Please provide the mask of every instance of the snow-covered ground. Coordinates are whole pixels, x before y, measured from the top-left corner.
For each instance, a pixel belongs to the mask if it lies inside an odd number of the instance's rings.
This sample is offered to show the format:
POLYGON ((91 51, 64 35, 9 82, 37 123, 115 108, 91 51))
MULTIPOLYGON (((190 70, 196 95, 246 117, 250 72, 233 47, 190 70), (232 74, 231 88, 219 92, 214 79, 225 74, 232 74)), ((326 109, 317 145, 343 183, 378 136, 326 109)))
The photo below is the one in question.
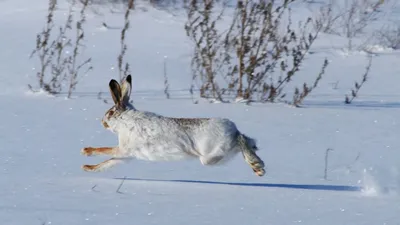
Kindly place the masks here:
MULTIPOLYGON (((131 17, 131 28, 127 38, 129 62, 132 68, 133 84, 132 98, 136 108, 174 117, 225 117, 235 121, 240 130, 258 140, 259 154, 267 164, 267 174, 261 178, 256 176, 240 155, 226 165, 215 167, 204 167, 199 161, 163 162, 132 161, 102 173, 89 173, 82 170, 81 165, 99 163, 104 157, 84 157, 79 150, 86 146, 111 146, 117 144, 116 136, 102 127, 100 120, 110 105, 96 98, 100 90, 109 101, 108 80, 117 77, 116 60, 119 50, 119 29, 104 29, 100 23, 105 22, 111 26, 122 26, 123 14, 111 14, 104 10, 102 14, 88 13, 86 55, 93 57, 93 71, 81 79, 72 99, 29 93, 26 84, 34 84, 37 62, 28 58, 34 46, 36 33, 43 27, 47 8, 47 1, 39 0, 28 4, 26 0, 2 0, 0 4, 0 50, 0 104, 1 175, 0 182, 0 224, 8 225, 15 224, 102 224, 208 224, 251 225, 278 224, 355 225, 400 224, 400 139, 400 81, 399 52, 379 46, 372 47, 377 52, 373 59, 369 80, 361 90, 360 95, 351 105, 343 105, 344 95, 349 93, 356 80, 360 80, 367 63, 366 53, 345 51, 346 40, 322 33, 301 69, 299 82, 314 79, 324 58, 328 57, 330 64, 319 86, 306 101, 303 108, 295 108, 282 104, 211 104, 204 102, 193 104, 187 90, 190 84, 190 44, 183 29, 185 18, 144 6, 131 17), (166 55, 172 99, 165 99, 163 92, 163 60, 166 55), (325 152, 329 148, 334 149, 329 153, 328 180, 324 179, 325 152), (124 184, 117 190, 125 176, 124 184)), ((60 6, 56 19, 62 19, 68 8, 60 6)), ((298 3, 298 12, 308 12, 298 3)))

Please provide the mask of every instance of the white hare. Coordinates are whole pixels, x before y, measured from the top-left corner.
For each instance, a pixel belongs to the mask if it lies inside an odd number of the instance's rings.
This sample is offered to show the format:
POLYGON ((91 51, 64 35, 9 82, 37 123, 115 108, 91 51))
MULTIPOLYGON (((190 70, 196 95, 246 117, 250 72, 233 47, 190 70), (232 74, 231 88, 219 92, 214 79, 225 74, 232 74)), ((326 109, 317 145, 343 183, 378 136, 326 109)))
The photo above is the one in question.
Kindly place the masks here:
POLYGON ((120 86, 118 82, 113 79, 109 82, 110 91, 115 105, 108 110, 102 120, 103 126, 113 132, 118 134, 119 144, 115 147, 87 147, 82 149, 82 154, 89 156, 102 154, 114 157, 96 165, 84 165, 82 168, 86 171, 102 171, 119 163, 135 158, 143 160, 178 160, 190 158, 198 158, 203 165, 214 165, 223 163, 230 159, 238 153, 241 152, 244 158, 258 176, 262 176, 265 174, 264 163, 255 152, 257 148, 254 140, 239 132, 235 124, 231 121, 227 119, 215 118, 176 118, 166 117, 150 112, 136 110, 129 102, 131 90, 131 77, 129 74, 120 86))

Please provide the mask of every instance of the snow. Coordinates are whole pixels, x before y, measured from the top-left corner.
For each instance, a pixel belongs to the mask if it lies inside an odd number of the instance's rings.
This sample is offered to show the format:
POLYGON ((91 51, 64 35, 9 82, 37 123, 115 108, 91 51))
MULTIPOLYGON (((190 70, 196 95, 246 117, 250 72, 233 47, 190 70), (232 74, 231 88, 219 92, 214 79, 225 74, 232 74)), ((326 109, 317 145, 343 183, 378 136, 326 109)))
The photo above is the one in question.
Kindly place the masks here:
MULTIPOLYGON (((344 105, 344 97, 362 76, 368 61, 366 55, 357 50, 351 51, 346 50, 347 41, 334 35, 321 34, 301 69, 295 84, 314 80, 326 56, 330 62, 325 75, 317 89, 305 100, 303 108, 296 108, 283 104, 244 104, 240 102, 213 104, 203 100, 194 105, 188 90, 191 81, 190 70, 191 45, 183 29, 186 18, 144 5, 132 15, 131 28, 127 35, 128 57, 132 69, 133 83, 132 100, 136 108, 176 117, 225 117, 235 122, 239 130, 256 139, 260 150, 257 152, 266 164, 266 176, 257 177, 239 154, 227 164, 215 167, 204 166, 197 160, 173 162, 152 162, 135 160, 100 173, 89 173, 82 170, 81 165, 98 163, 107 157, 87 157, 80 154, 81 147, 113 146, 117 144, 117 137, 102 127, 100 120, 110 105, 97 98, 99 91, 105 92, 101 95, 111 103, 107 85, 110 79, 119 77, 116 66, 119 49, 119 36, 124 14, 113 13, 99 7, 102 13, 88 12, 86 50, 81 54, 93 57, 93 70, 86 76, 82 77, 72 99, 65 99, 66 93, 53 98, 43 92, 31 93, 26 84, 36 85, 35 73, 39 65, 29 56, 35 44, 35 34, 43 28, 48 1, 38 0, 32 6, 22 0, 5 0, 0 2, 0 29, 2 33, 0 44, 0 90, 0 118, 1 159, 0 164, 0 223, 9 225, 36 224, 120 224, 238 224, 296 224, 355 225, 399 224, 400 164, 400 131, 399 52, 373 43, 369 48, 374 54, 369 79, 351 105, 344 105), (164 57, 168 57, 167 63, 171 100, 164 97, 163 65, 164 57), (334 150, 329 152, 328 179, 324 179, 325 154, 328 147, 334 150), (107 23, 113 29, 102 26, 102 21, 107 23)), ((62 4, 56 14, 57 22, 64 18, 68 8, 62 4)), ((297 4, 299 14, 308 12, 302 4, 297 4)))

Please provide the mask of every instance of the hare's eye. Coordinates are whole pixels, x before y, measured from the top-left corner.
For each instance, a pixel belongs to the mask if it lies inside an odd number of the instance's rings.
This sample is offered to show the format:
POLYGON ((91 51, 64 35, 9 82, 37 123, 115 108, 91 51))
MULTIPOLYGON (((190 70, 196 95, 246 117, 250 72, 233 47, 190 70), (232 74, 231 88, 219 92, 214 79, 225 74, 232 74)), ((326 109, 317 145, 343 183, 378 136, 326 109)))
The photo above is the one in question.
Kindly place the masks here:
POLYGON ((110 111, 109 114, 109 116, 112 116, 114 113, 114 111, 110 111))

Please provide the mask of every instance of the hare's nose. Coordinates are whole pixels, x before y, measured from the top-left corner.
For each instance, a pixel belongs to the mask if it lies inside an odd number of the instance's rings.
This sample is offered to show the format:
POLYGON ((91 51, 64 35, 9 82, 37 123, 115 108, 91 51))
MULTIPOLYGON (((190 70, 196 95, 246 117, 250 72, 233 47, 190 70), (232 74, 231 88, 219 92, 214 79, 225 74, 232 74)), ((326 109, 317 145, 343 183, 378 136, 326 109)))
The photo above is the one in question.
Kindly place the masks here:
POLYGON ((104 121, 102 121, 103 126, 107 129, 108 128, 109 128, 108 124, 104 121))

